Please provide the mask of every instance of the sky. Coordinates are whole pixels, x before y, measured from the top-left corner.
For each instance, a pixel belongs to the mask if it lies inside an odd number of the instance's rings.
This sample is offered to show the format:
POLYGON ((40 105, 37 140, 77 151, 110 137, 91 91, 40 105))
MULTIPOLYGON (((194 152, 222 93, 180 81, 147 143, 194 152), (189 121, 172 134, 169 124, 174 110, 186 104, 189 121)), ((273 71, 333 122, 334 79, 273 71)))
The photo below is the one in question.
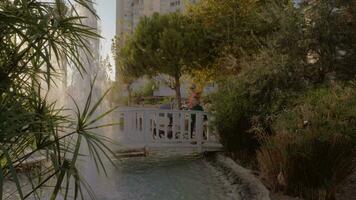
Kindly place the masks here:
POLYGON ((112 39, 113 39, 115 35, 116 25, 116 0, 95 0, 96 4, 95 6, 98 16, 100 17, 99 26, 101 29, 101 33, 102 37, 104 37, 101 41, 101 47, 100 52, 101 56, 105 58, 109 54, 112 66, 114 66, 114 62, 112 56, 111 49, 112 39))

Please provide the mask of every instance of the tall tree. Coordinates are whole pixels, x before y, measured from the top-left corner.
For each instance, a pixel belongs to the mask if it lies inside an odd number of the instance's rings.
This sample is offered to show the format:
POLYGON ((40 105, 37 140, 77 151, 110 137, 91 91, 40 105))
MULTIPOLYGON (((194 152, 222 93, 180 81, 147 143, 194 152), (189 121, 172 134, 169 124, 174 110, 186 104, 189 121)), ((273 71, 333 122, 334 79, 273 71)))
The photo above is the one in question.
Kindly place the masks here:
POLYGON ((121 36, 117 36, 114 43, 112 48, 117 68, 116 69, 116 85, 121 84, 126 85, 126 89, 128 93, 128 106, 131 102, 132 96, 132 85, 137 79, 142 77, 147 73, 142 62, 136 57, 133 56, 139 56, 135 52, 133 47, 134 43, 133 43, 131 38, 127 36, 123 35, 121 36))
POLYGON ((352 0, 351 1, 337 0, 333 1, 323 0, 318 1, 305 1, 300 8, 304 10, 305 24, 305 29, 303 33, 306 42, 308 56, 314 60, 308 63, 307 70, 309 73, 309 78, 316 82, 321 83, 332 76, 335 78, 345 80, 354 79, 356 74, 356 69, 355 65, 356 59, 355 55, 356 49, 356 1, 352 0))
POLYGON ((144 17, 139 23, 131 41, 127 45, 132 60, 136 63, 133 67, 142 67, 145 71, 146 74, 153 75, 162 74, 167 75, 170 79, 170 87, 175 90, 179 108, 181 108, 181 77, 185 74, 189 74, 192 70, 205 67, 205 62, 209 60, 210 55, 209 50, 209 46, 208 35, 200 23, 196 23, 189 18, 178 13, 172 13, 164 15, 155 14, 150 17, 144 17))
POLYGON ((279 6, 291 4, 292 0, 275 1, 273 0, 204 0, 188 7, 187 14, 191 19, 202 24, 209 34, 212 44, 212 52, 215 57, 214 62, 210 63, 215 70, 206 70, 203 74, 211 79, 233 74, 238 74, 242 68, 242 63, 252 59, 250 57, 259 52, 260 48, 265 46, 271 35, 278 27, 274 26, 274 19, 269 18, 267 19, 264 18, 264 13, 271 12, 271 4, 275 4, 279 6))

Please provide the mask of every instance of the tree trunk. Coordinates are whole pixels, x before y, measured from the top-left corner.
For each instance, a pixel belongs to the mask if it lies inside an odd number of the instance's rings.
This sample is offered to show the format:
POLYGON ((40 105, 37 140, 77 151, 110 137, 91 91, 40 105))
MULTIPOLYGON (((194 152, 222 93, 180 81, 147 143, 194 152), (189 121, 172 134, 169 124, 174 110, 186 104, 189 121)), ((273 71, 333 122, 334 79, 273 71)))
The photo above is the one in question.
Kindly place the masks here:
POLYGON ((178 105, 178 109, 181 110, 182 106, 181 95, 180 77, 179 76, 175 76, 175 89, 177 100, 178 105))

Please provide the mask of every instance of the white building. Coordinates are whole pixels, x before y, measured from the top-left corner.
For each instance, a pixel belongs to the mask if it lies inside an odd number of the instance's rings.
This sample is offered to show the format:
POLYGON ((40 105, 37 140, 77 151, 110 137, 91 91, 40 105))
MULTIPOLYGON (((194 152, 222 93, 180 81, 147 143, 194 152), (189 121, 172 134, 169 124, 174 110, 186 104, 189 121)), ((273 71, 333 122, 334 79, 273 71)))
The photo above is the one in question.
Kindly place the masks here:
POLYGON ((189 1, 183 0, 117 0, 117 25, 116 34, 119 35, 123 34, 132 33, 139 22, 140 18, 144 16, 149 16, 155 13, 159 13, 163 14, 177 11, 180 12, 185 9, 186 2, 194 3, 198 0, 187 0, 189 1))

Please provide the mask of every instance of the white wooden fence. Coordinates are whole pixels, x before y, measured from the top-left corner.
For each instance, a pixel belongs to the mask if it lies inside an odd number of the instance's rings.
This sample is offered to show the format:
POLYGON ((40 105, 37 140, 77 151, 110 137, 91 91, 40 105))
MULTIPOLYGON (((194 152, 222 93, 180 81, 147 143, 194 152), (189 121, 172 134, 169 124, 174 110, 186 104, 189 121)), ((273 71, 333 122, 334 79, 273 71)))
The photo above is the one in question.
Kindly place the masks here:
POLYGON ((170 110, 139 108, 123 108, 118 110, 117 117, 119 124, 119 132, 121 135, 121 141, 127 144, 137 145, 138 144, 145 147, 172 147, 176 148, 191 147, 195 147, 200 151, 214 151, 221 148, 219 141, 218 136, 210 124, 211 117, 208 113, 200 111, 170 110))

